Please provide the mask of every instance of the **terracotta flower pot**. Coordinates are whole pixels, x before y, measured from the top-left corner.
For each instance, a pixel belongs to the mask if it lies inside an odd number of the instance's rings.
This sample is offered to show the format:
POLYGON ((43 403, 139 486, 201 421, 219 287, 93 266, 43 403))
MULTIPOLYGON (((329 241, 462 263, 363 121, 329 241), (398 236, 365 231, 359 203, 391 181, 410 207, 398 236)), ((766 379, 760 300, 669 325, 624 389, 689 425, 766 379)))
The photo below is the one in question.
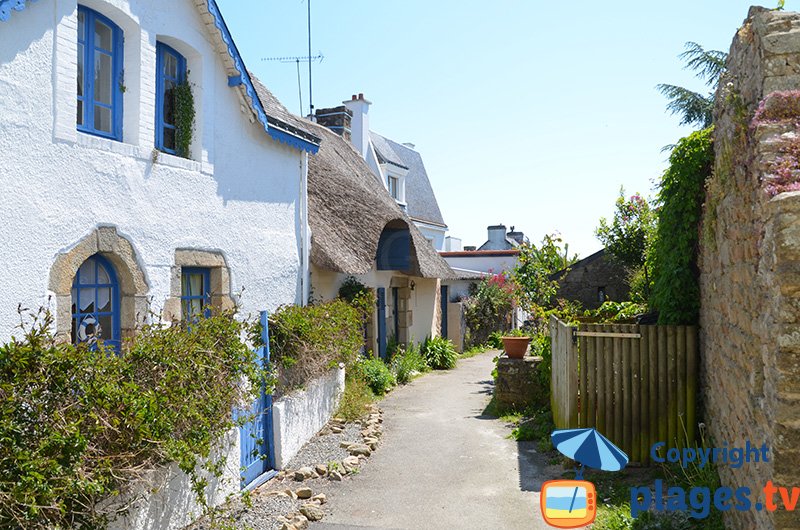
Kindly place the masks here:
POLYGON ((527 351, 531 338, 529 337, 502 337, 505 352, 509 358, 518 359, 522 359, 527 351))

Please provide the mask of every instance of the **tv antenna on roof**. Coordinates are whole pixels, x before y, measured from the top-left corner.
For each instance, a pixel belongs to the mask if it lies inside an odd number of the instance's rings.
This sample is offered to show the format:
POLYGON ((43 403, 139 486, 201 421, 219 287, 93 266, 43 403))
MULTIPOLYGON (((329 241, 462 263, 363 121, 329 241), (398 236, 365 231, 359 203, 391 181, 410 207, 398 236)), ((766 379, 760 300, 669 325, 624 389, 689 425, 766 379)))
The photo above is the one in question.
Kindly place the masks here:
MULTIPOLYGON (((311 63, 316 62, 321 62, 324 60, 324 56, 320 51, 317 55, 311 56, 295 56, 273 57, 262 58, 261 61, 267 61, 285 63, 295 63, 297 68, 298 91, 300 107, 300 114, 302 117, 303 111, 303 106, 302 89, 300 67, 301 62, 309 62, 309 72, 311 63)), ((310 106, 310 113, 313 114, 313 103, 310 106)), ((311 83, 309 83, 309 93, 311 89, 311 83)))
POLYGON ((308 49, 308 54, 304 57, 289 57, 267 58, 262 58, 263 61, 295 62, 297 66, 298 82, 298 89, 300 101, 300 114, 302 117, 302 95, 300 75, 300 62, 308 62, 309 90, 309 119, 313 119, 314 111, 313 98, 312 69, 312 65, 317 59, 320 63, 324 58, 321 52, 317 56, 312 56, 311 10, 311 0, 306 0, 307 4, 308 49))

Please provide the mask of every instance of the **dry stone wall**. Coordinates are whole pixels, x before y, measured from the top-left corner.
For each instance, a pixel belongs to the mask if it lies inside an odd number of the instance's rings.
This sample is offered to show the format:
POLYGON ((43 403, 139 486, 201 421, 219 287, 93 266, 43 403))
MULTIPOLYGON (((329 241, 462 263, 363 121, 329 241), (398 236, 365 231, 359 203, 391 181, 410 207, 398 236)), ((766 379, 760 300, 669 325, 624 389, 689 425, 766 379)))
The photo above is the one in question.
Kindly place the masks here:
MULTIPOLYGON (((732 43, 727 72, 719 85, 715 115, 715 171, 707 186, 701 255, 701 330, 703 390, 707 427, 716 445, 742 446, 748 440, 757 445, 767 442, 771 450, 769 463, 746 464, 737 470, 723 464, 719 467, 723 484, 735 488, 745 486, 757 493, 769 479, 782 486, 800 485, 800 267, 800 191, 780 192, 792 189, 793 171, 800 168, 784 167, 782 160, 795 133, 800 114, 789 120, 759 119, 777 91, 800 90, 800 14, 753 8, 732 43)), ((736 529, 800 529, 800 518, 794 512, 743 511, 726 512, 726 526, 736 529)))

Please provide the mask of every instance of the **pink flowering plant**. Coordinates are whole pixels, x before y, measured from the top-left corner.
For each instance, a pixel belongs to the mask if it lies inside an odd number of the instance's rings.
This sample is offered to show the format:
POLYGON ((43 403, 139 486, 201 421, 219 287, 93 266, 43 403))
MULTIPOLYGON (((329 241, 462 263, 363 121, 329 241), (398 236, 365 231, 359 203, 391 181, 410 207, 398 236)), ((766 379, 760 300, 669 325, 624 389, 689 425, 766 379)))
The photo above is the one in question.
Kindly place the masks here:
POLYGON ((765 190, 771 197, 780 193, 800 190, 800 91, 796 90, 789 91, 779 91, 771 93, 760 102, 751 124, 751 130, 756 130, 759 126, 772 125, 783 125, 793 129, 792 134, 781 136, 778 154, 776 158, 768 164, 768 173, 763 182, 765 190))

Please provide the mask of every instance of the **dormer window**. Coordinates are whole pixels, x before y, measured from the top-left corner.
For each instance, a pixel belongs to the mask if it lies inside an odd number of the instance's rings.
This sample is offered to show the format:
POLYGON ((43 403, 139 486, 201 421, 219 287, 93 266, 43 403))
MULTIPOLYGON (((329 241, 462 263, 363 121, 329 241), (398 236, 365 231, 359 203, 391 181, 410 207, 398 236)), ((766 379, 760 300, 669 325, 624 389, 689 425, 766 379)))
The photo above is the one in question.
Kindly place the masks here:
POLYGON ((156 113, 156 133, 155 144, 156 148, 167 153, 178 155, 175 89, 186 81, 187 74, 186 59, 179 53, 171 47, 159 42, 157 46, 156 113))
POLYGON ((119 27, 106 17, 94 11, 79 5, 78 11, 77 82, 77 127, 80 131, 117 140, 122 140, 122 122, 123 82, 122 78, 123 64, 123 34, 119 27))
POLYGON ((400 201, 400 187, 399 178, 390 175, 388 178, 388 187, 391 197, 395 199, 396 201, 400 201))

